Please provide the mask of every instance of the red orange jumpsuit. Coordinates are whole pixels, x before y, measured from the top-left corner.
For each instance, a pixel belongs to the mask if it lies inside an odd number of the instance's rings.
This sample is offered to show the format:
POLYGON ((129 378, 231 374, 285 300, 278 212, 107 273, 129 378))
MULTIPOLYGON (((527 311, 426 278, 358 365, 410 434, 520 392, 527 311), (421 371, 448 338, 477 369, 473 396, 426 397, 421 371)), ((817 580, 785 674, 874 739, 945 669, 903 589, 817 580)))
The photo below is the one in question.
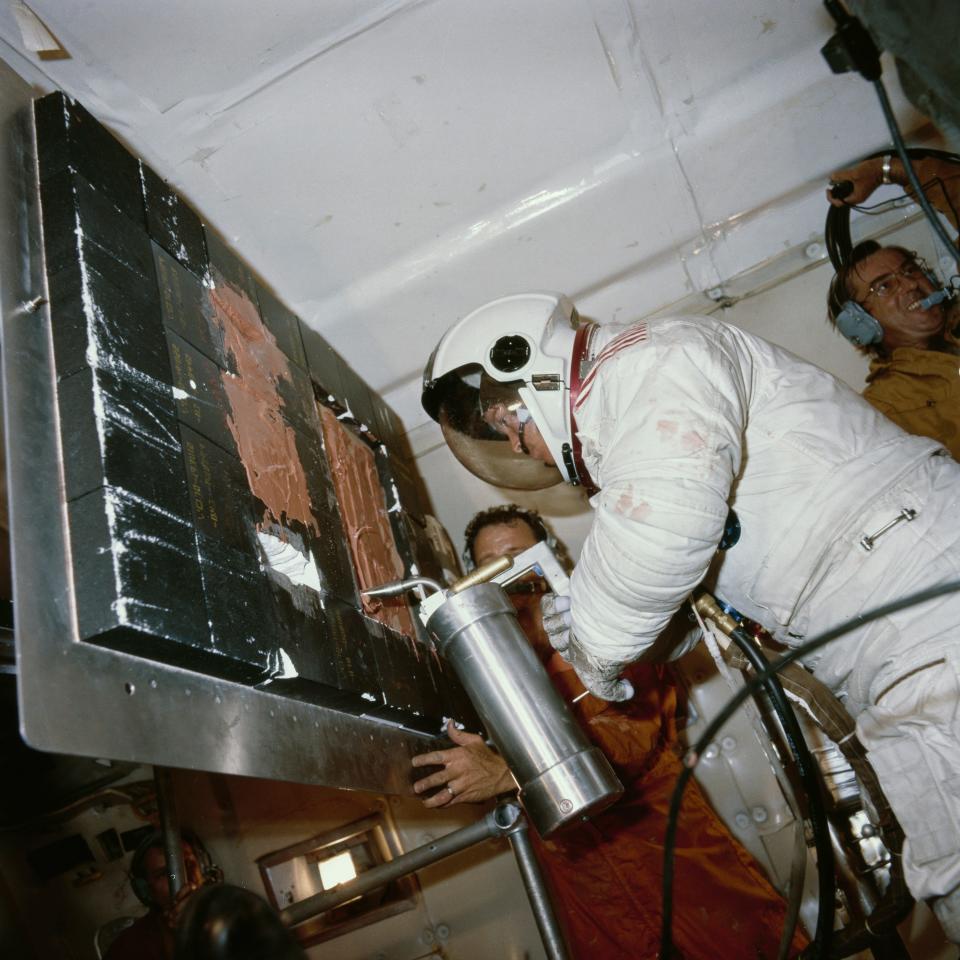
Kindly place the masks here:
MULTIPOLYGON (((606 754, 626 789, 622 800, 590 820, 544 841, 531 832, 572 957, 584 960, 642 960, 658 956, 661 922, 663 842, 670 799, 681 765, 677 753, 676 711, 677 693, 666 666, 637 663, 626 671, 637 692, 633 700, 610 704, 588 694, 571 707, 592 741, 606 754)), ((749 854, 729 833, 693 781, 686 791, 677 833, 672 934, 675 948, 684 960, 762 960, 776 958, 786 905, 749 854)), ((545 664, 553 682, 567 703, 585 690, 571 667, 556 654, 545 664)), ((532 612, 537 596, 514 596, 523 630, 532 638, 539 618, 532 612)), ((795 953, 807 942, 798 934, 794 940, 795 953)))

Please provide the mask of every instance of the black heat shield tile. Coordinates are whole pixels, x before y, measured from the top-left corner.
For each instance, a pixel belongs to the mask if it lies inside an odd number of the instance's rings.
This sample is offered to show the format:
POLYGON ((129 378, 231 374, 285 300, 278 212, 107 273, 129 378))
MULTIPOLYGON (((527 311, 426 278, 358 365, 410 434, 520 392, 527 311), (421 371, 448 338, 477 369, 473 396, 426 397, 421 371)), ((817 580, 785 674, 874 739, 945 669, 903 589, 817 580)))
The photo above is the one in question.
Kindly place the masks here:
POLYGON ((432 668, 435 680, 440 692, 444 716, 451 718, 463 725, 466 729, 475 732, 483 732, 483 726, 475 708, 452 667, 439 653, 434 653, 432 668))
POLYGON ((35 101, 35 116, 41 181, 46 180, 72 167, 103 193, 135 224, 142 228, 144 224, 143 202, 137 161, 115 137, 78 103, 58 91, 35 101))
POLYGON ((386 706, 394 710, 410 713, 420 712, 422 707, 419 687, 414 678, 413 671, 415 661, 409 640, 394 632, 377 621, 367 618, 366 623, 369 646, 373 649, 378 673, 386 700, 386 706))
POLYGON ((285 374, 279 380, 277 389, 282 401, 281 413, 285 420, 296 429, 316 436, 320 430, 320 421, 312 382, 309 374, 295 364, 289 363, 285 374))
POLYGON ((193 533, 187 523, 124 491, 105 486, 69 503, 68 518, 80 640, 90 640, 134 654, 184 665, 196 665, 212 652, 193 533))
POLYGON ((246 265, 222 239, 205 224, 204 231, 208 260, 211 270, 213 282, 217 283, 217 274, 235 287, 245 292, 253 304, 257 304, 257 284, 251 271, 246 265))
POLYGON ((239 553, 219 539, 205 535, 196 529, 196 546, 212 647, 222 655, 244 665, 244 682, 259 683, 274 673, 279 662, 277 626, 271 610, 272 599, 266 579, 254 557, 239 553))
MULTIPOLYGON (((413 538, 413 533, 408 515, 402 510, 398 489, 392 478, 389 468, 389 457, 382 446, 377 447, 375 460, 381 485, 385 493, 390 524, 396 546, 405 570, 405 575, 415 575, 428 576, 441 581, 443 577, 438 577, 421 565, 413 538)), ((413 625, 418 639, 421 643, 429 643, 429 636, 415 612, 411 609, 413 625)))
POLYGON ((432 681, 426 659, 426 651, 415 647, 408 639, 375 621, 367 620, 370 645, 373 647, 386 703, 382 706, 369 709, 368 713, 426 733, 437 734, 443 714, 440 695, 431 691, 432 681))
POLYGON ((207 287, 154 242, 152 247, 164 324, 223 369, 232 370, 233 366, 225 347, 223 333, 211 318, 212 313, 207 287))
POLYGON ((386 470, 397 491, 402 508, 422 520, 426 511, 426 499, 423 489, 423 485, 414 465, 411 461, 403 460, 391 452, 388 457, 386 470))
POLYGON ((193 274, 202 280, 207 273, 208 265, 204 228, 198 215, 181 196, 141 160, 140 165, 147 231, 150 237, 193 274))
POLYGON ((404 526, 404 541, 412 551, 413 560, 422 576, 428 577, 441 583, 445 581, 444 569, 438 559, 428 537, 424 524, 410 513, 404 511, 399 513, 399 522, 404 526))
POLYGON ((339 506, 328 464, 318 437, 296 431, 295 442, 306 477, 315 529, 311 531, 298 530, 305 538, 320 570, 324 591, 354 606, 360 605, 353 570, 353 564, 347 548, 346 537, 339 506))
MULTIPOLYGON (((267 576, 271 597, 265 612, 270 616, 277 648, 293 666, 301 679, 336 688, 340 685, 333 631, 329 629, 325 604, 317 592, 307 587, 281 583, 279 579, 267 576)), ((287 661, 277 661, 278 667, 287 661)))
POLYGON ((165 382, 169 380, 170 368, 163 331, 159 298, 155 289, 145 285, 138 290, 128 285, 124 289, 115 285, 88 261, 82 268, 78 262, 49 277, 51 320, 57 378, 66 377, 88 366, 91 354, 108 353, 121 363, 140 370, 146 375, 165 382))
POLYGON ((341 370, 341 387, 342 395, 337 397, 338 401, 348 412, 351 419, 358 424, 361 432, 376 438, 377 422, 373 399, 370 389, 366 384, 348 365, 344 365, 341 370))
POLYGON ((340 408, 340 400, 343 396, 342 373, 345 366, 344 362, 334 349, 317 333, 300 320, 300 327, 307 367, 315 386, 315 392, 318 398, 327 405, 340 408))
POLYGON ((422 716, 431 718, 431 729, 437 729, 439 720, 443 715, 444 704, 438 678, 439 671, 433 671, 435 663, 430 643, 418 640, 411 642, 406 638, 392 631, 387 631, 395 640, 404 644, 405 656, 409 664, 410 674, 416 687, 417 712, 422 716))
POLYGON ((190 512, 178 430, 168 387, 129 371, 118 373, 102 370, 83 370, 58 383, 58 398, 65 469, 66 497, 72 500, 104 485, 122 488, 184 521, 189 520, 190 512))
POLYGON ((323 603, 325 618, 321 627, 324 648, 334 660, 337 676, 337 685, 339 689, 357 694, 364 702, 372 706, 381 705, 385 702, 374 651, 369 642, 366 619, 353 607, 333 597, 326 596, 323 603))
POLYGON ((170 327, 165 329, 177 416, 181 422, 216 444, 234 457, 238 456, 235 439, 229 427, 230 404, 222 381, 223 371, 213 361, 175 333, 170 327))
POLYGON ((394 450, 404 433, 403 424, 399 417, 380 395, 371 391, 371 400, 374 410, 375 427, 374 431, 378 439, 390 449, 394 450))
POLYGON ((136 225, 116 208, 105 194, 98 191, 77 173, 67 170, 41 183, 40 194, 47 274, 54 274, 77 262, 78 252, 85 257, 89 248, 94 247, 114 261, 109 270, 98 266, 117 286, 155 284, 156 277, 150 243, 142 224, 136 225))
POLYGON ((297 316, 290 310, 267 288, 262 283, 257 283, 257 296, 261 316, 265 325, 275 337, 277 344, 287 357, 303 369, 307 369, 307 363, 300 331, 300 322, 297 316))
POLYGON ((250 491, 245 471, 238 459, 181 423, 179 429, 193 520, 198 532, 236 551, 252 564, 258 563, 257 523, 262 515, 262 509, 250 491))

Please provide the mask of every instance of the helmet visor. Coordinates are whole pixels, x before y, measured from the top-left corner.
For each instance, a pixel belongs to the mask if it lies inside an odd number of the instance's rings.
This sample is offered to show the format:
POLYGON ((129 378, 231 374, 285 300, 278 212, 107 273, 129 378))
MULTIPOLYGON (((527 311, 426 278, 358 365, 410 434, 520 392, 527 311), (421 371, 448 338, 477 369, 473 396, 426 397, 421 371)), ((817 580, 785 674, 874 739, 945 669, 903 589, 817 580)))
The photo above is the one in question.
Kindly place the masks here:
POLYGON ((532 422, 518 392, 523 380, 500 383, 489 377, 477 367, 467 373, 462 370, 453 371, 437 382, 439 401, 438 418, 445 440, 456 458, 472 473, 486 482, 511 489, 535 490, 549 487, 562 482, 562 475, 557 468, 525 453, 524 433, 532 422))

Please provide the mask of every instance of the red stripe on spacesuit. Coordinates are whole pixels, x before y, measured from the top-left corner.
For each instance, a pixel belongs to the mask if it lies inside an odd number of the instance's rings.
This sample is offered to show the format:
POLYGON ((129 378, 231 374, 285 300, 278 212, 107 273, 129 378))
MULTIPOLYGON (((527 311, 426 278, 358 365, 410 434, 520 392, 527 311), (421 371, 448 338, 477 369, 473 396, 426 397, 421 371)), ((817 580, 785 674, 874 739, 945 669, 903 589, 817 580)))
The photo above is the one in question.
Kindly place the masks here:
POLYGON ((622 350, 637 343, 647 340, 647 327, 644 322, 629 329, 617 337, 601 350, 595 359, 593 367, 584 379, 575 406, 575 410, 579 408, 590 392, 595 375, 602 363, 622 350))

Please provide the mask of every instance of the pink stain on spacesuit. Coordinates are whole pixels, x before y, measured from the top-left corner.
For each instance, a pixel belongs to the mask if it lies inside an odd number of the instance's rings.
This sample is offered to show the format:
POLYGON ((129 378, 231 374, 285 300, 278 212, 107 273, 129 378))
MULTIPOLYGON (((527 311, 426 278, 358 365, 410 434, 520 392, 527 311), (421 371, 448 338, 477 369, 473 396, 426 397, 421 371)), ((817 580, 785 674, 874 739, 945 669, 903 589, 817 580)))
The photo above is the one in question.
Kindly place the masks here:
POLYGON ((672 438, 676 435, 678 428, 677 422, 670 420, 659 420, 656 425, 658 434, 663 438, 672 438))
POLYGON ((705 447, 706 442, 702 435, 694 430, 684 433, 681 437, 681 446, 687 452, 693 453, 698 452, 705 447))
POLYGON ((620 496, 614 504, 614 511, 632 520, 641 521, 645 520, 649 514, 651 510, 650 504, 643 500, 637 501, 634 498, 632 488, 627 488, 620 496))

